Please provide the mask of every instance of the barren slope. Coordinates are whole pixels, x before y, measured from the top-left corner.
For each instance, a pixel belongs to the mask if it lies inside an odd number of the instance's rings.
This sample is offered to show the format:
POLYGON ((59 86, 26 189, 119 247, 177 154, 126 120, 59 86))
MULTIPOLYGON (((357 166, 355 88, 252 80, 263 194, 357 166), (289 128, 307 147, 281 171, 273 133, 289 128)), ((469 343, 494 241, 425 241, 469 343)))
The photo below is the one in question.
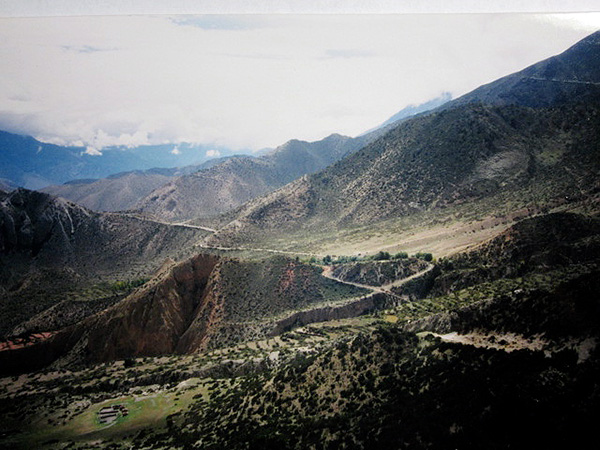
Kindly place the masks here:
POLYGON ((249 200, 269 192, 305 174, 318 171, 361 147, 370 138, 367 136, 352 138, 334 134, 320 141, 310 143, 296 140, 290 141, 266 155, 259 157, 244 157, 232 159, 208 169, 189 175, 180 177, 151 193, 136 206, 140 211, 165 220, 184 220, 199 217, 210 217, 232 210, 249 200))

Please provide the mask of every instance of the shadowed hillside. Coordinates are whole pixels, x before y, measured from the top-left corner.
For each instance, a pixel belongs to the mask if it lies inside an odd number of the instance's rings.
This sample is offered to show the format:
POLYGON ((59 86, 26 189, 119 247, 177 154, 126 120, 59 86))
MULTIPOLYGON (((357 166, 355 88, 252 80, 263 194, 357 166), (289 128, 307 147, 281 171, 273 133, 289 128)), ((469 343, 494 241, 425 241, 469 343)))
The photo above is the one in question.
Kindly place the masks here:
POLYGON ((203 230, 181 227, 172 227, 117 214, 95 213, 72 203, 38 192, 19 189, 10 193, 0 194, 0 291, 4 295, 0 306, 2 319, 1 334, 7 333, 19 323, 64 299, 67 292, 88 287, 106 280, 131 280, 148 276, 160 266, 166 258, 187 252, 190 247, 207 234, 203 230))

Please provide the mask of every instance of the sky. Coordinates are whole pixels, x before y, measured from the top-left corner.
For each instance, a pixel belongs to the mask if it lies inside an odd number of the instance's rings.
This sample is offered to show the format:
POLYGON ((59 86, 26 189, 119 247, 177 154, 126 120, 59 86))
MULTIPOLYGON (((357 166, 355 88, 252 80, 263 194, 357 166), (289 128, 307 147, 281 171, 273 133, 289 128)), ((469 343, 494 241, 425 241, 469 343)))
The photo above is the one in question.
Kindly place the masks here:
POLYGON ((439 14, 321 15, 88 16, 84 17, 0 18, 0 129, 33 136, 47 143, 86 146, 89 153, 98 154, 105 147, 187 142, 218 145, 237 150, 275 147, 291 139, 318 140, 334 132, 354 136, 379 124, 407 105, 423 103, 448 91, 455 97, 562 51, 600 27, 600 13, 571 14, 439 14))

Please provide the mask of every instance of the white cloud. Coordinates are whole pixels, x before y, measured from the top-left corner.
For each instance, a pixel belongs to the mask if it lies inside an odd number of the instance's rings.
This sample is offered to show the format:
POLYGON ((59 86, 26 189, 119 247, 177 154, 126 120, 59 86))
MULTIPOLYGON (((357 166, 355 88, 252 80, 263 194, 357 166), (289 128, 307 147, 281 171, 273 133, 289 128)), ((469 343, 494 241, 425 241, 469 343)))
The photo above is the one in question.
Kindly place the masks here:
POLYGON ((376 56, 376 53, 371 51, 366 50, 346 49, 327 49, 325 52, 327 58, 359 58, 376 56))
POLYGON ((355 135, 381 122, 408 104, 420 104, 448 90, 455 96, 561 51, 600 26, 599 15, 464 15, 425 15, 263 16, 182 18, 130 16, 30 18, 0 19, 0 129, 29 134, 53 143, 80 145, 96 151, 110 145, 135 146, 139 145, 186 142, 212 144, 236 149, 274 147, 292 138, 315 140, 334 132, 355 135))
POLYGON ((221 154, 220 150, 212 149, 206 151, 206 156, 210 158, 217 157, 219 157, 221 154))
POLYGON ((83 153, 94 156, 101 156, 102 154, 102 152, 96 148, 89 146, 87 146, 85 151, 83 153))

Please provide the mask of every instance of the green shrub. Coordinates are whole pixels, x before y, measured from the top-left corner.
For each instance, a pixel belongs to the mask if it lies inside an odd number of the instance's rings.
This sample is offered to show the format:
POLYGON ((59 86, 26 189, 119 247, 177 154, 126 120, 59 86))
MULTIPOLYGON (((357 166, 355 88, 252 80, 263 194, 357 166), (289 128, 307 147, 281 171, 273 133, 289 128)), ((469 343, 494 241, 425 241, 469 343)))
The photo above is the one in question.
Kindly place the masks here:
POLYGON ((427 253, 419 252, 414 255, 416 258, 424 260, 430 262, 433 260, 433 256, 431 253, 427 253))
POLYGON ((380 251, 372 257, 372 259, 377 261, 382 260, 390 260, 391 258, 391 256, 389 252, 380 251))

